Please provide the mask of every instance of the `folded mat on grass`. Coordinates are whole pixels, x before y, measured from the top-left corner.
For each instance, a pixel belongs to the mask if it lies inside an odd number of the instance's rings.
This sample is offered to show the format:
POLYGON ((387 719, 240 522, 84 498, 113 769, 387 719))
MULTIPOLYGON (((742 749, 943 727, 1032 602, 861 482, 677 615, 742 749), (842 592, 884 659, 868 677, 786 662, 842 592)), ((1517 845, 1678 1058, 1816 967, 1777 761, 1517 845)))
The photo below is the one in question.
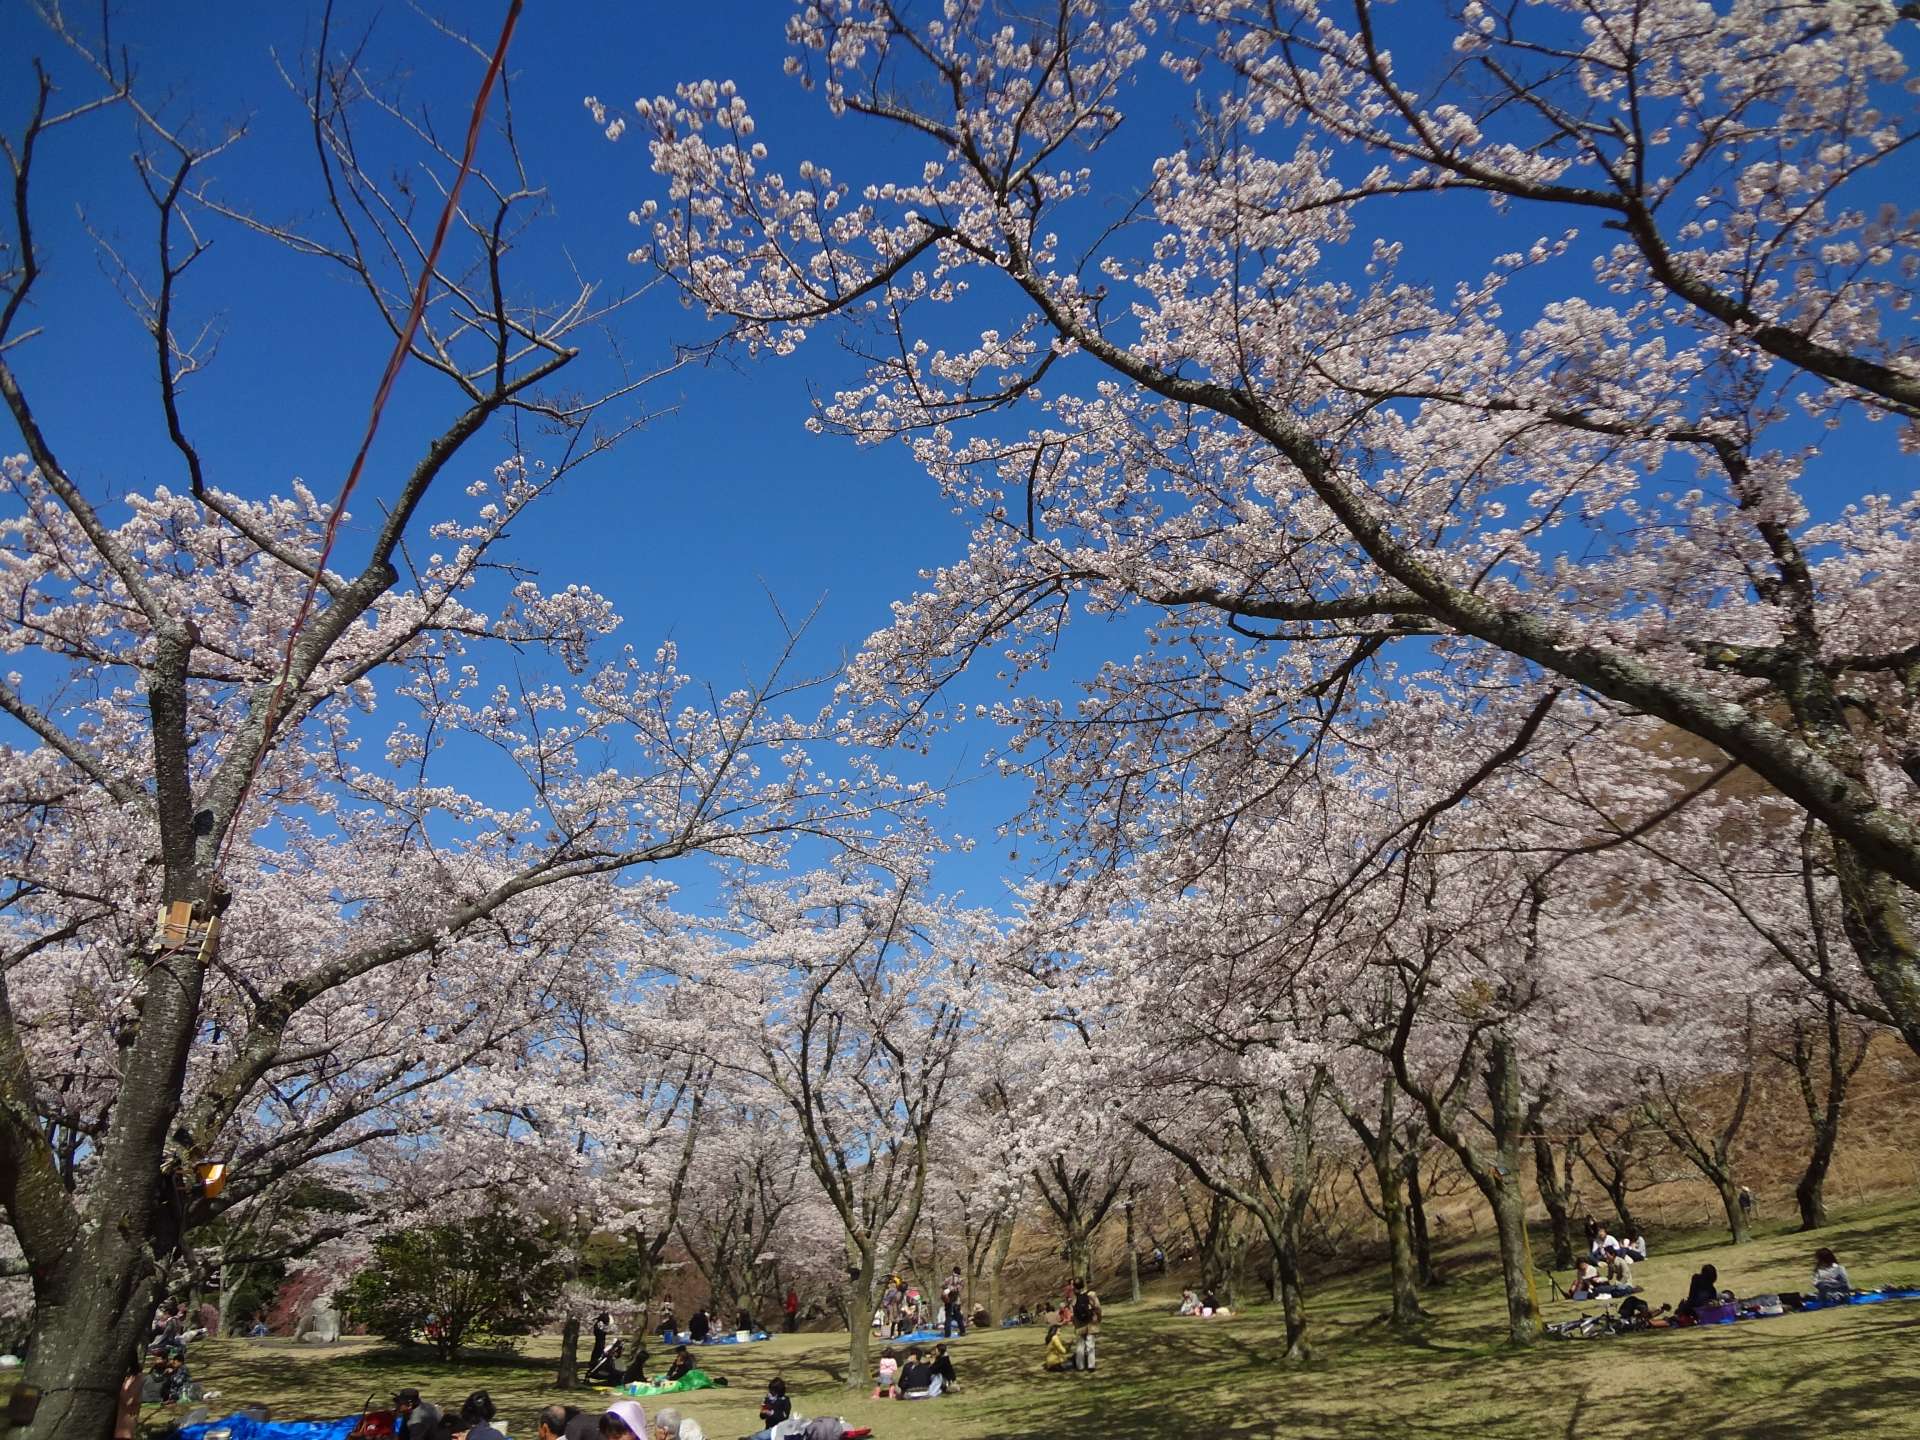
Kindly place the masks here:
POLYGON ((633 1382, 614 1388, 602 1387, 602 1392, 635 1398, 645 1398, 711 1388, 718 1383, 707 1372, 695 1368, 676 1381, 660 1384, 644 1382, 633 1382))
POLYGON ((206 1440, 217 1432, 223 1432, 217 1440, 344 1440, 360 1422, 361 1416, 357 1414, 330 1420, 284 1421, 265 1421, 243 1413, 235 1413, 222 1419, 180 1427, 180 1440, 206 1440))

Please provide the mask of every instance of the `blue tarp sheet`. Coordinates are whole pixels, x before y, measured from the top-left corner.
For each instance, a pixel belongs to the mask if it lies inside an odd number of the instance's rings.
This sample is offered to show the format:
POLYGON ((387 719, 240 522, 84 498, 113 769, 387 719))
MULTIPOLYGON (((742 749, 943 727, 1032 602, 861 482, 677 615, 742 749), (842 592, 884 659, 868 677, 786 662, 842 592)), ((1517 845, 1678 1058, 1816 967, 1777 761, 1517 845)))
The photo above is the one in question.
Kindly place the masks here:
POLYGON ((262 1421, 237 1412, 225 1418, 198 1425, 185 1426, 180 1429, 181 1440, 206 1440, 209 1431, 227 1431, 231 1440, 344 1440, 362 1418, 357 1414, 333 1420, 287 1421, 262 1421))
POLYGON ((767 1340, 771 1338, 768 1332, 756 1330, 752 1332, 746 1342, 741 1342, 737 1337, 736 1332, 727 1332, 722 1335, 711 1335, 707 1340, 700 1342, 693 1341, 688 1333, 682 1332, 676 1335, 671 1343, 683 1344, 724 1345, 733 1345, 741 1343, 754 1343, 767 1340))

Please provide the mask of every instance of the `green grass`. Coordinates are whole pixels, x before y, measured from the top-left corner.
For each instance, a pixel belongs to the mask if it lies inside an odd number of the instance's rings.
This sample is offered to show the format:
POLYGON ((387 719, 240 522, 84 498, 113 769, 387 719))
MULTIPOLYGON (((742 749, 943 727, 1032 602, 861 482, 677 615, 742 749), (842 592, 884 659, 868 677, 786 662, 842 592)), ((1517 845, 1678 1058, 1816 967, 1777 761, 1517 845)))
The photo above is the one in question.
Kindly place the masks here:
MULTIPOLYGON (((1321 1283, 1309 1295, 1316 1359, 1306 1366, 1282 1366, 1279 1314, 1264 1305, 1228 1322, 1174 1318, 1162 1298, 1109 1306, 1095 1374, 1048 1375, 1039 1368, 1043 1330, 1024 1328, 970 1337, 954 1346, 963 1393, 929 1404, 878 1402, 844 1391, 845 1335, 803 1335, 707 1354, 731 1387, 678 1398, 716 1440, 757 1429, 756 1407, 771 1374, 785 1375, 800 1414, 837 1413, 889 1440, 1061 1440, 1065 1437, 1314 1437, 1385 1435, 1404 1440, 1523 1436, 1801 1437, 1914 1435, 1920 1420, 1920 1301, 1853 1307, 1724 1327, 1508 1349, 1501 1344, 1503 1310, 1491 1254, 1468 1243, 1448 1255, 1451 1282, 1425 1297, 1435 1319, 1419 1344, 1393 1338, 1379 1322, 1382 1276, 1372 1271, 1321 1283)), ((512 1360, 441 1365, 424 1354, 355 1340, 324 1351, 280 1341, 210 1341, 194 1349, 195 1376, 230 1402, 261 1400, 282 1418, 345 1414, 408 1383, 444 1404, 479 1386, 490 1389, 515 1440, 532 1440, 536 1408, 562 1396, 551 1387, 554 1340, 543 1338, 512 1360)), ((1743 1294, 1808 1286, 1814 1244, 1833 1246, 1859 1285, 1920 1277, 1920 1201, 1857 1212, 1814 1237, 1772 1232, 1737 1250, 1715 1235, 1655 1237, 1655 1256, 1635 1273, 1653 1302, 1677 1300, 1698 1264, 1712 1259, 1725 1286, 1743 1294)), ((1583 1308, 1551 1299, 1542 1276, 1543 1310, 1551 1321, 1583 1308)))

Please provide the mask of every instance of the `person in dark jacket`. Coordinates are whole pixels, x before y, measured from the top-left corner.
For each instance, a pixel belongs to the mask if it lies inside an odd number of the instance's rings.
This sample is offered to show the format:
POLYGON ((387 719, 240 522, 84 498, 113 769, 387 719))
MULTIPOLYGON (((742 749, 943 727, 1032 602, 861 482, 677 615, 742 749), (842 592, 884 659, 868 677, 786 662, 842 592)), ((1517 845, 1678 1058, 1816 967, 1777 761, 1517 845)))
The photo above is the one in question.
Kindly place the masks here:
POLYGON ((694 1343, 705 1343, 710 1333, 710 1323, 708 1313, 704 1308, 694 1311, 688 1322, 688 1332, 690 1340, 694 1343))
POLYGON ((492 1424, 496 1411, 488 1391, 478 1390, 468 1396, 461 1409, 461 1421, 468 1440, 506 1440, 505 1434, 492 1424))
POLYGON ((771 1440, 772 1429, 791 1418, 792 1408, 790 1399, 786 1393, 786 1387, 783 1377, 774 1377, 770 1382, 759 1412, 764 1427, 746 1440, 771 1440))
POLYGON ((1717 1303, 1719 1295, 1717 1268, 1707 1263, 1691 1277, 1687 1297, 1676 1309, 1677 1313, 1691 1317, 1695 1315, 1700 1307, 1717 1303))
POLYGON ((586 1373, 586 1378, 589 1384, 610 1386, 619 1383, 622 1373, 623 1341, 616 1336, 608 1347, 602 1349, 597 1357, 590 1365, 586 1373))
POLYGON ((587 1367, 589 1374, 598 1366, 607 1348, 610 1329, 610 1313, 602 1312, 596 1316, 592 1327, 593 1343, 587 1367))
POLYGON ((666 1383, 672 1383, 681 1379, 695 1367, 687 1346, 683 1345, 676 1347, 674 1356, 666 1375, 666 1383))
POLYGON ((404 1440, 430 1440, 442 1416, 440 1408, 430 1402, 423 1401, 418 1388, 407 1387, 396 1392, 392 1398, 392 1407, 401 1421, 404 1440))

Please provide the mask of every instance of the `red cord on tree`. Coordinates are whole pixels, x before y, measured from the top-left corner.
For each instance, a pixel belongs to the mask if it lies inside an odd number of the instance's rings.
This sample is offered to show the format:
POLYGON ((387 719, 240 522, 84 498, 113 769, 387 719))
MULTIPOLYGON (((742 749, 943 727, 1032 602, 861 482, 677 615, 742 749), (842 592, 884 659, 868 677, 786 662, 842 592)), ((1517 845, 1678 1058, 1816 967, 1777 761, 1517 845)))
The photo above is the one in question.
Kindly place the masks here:
POLYGON ((459 196, 472 166, 491 92, 500 74, 524 0, 510 0, 501 33, 474 101, 460 165, 452 181, 413 294, 409 312, 374 395, 364 436, 324 528, 322 546, 286 642, 279 674, 265 712, 261 742, 244 781, 214 871, 220 875, 235 838, 240 832, 245 803, 269 746, 290 673, 295 647, 310 614, 347 504, 357 484, 378 429, 383 409, 420 325, 440 253, 457 209, 459 196))

